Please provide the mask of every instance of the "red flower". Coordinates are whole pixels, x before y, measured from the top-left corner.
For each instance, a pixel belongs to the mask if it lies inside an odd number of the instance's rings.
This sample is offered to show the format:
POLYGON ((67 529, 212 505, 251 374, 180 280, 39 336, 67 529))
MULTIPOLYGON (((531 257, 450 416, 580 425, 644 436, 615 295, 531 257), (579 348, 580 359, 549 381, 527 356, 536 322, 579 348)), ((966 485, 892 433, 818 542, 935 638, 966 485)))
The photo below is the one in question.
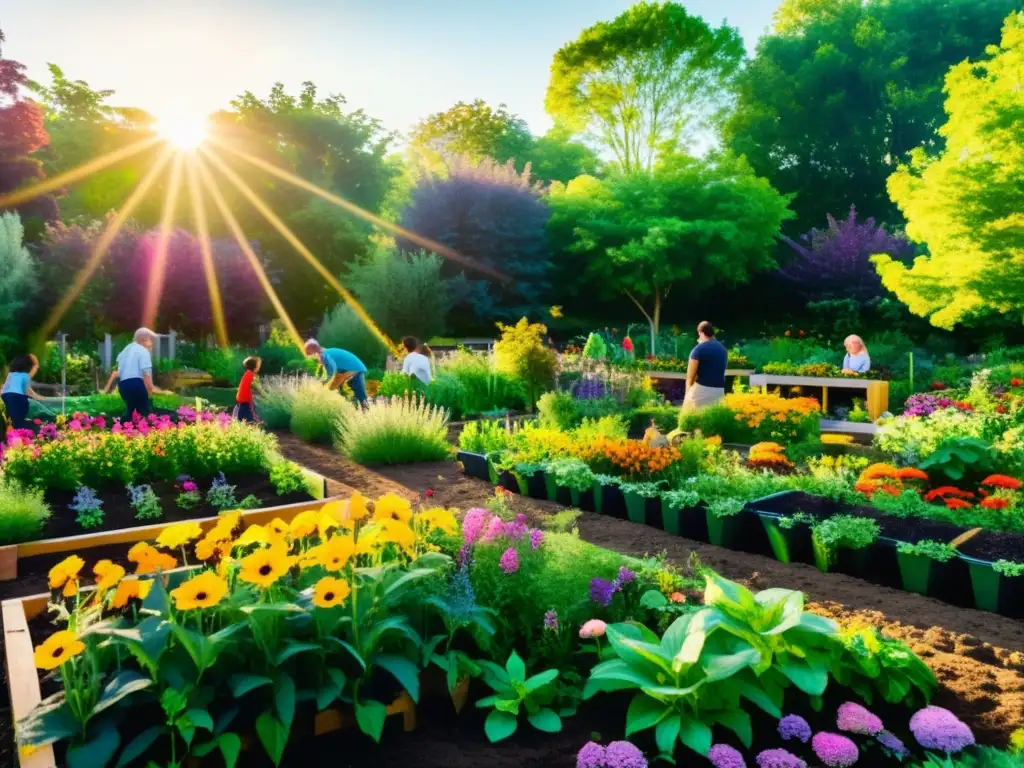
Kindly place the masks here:
POLYGON ((1010 383, 1011 387, 1019 387, 1024 386, 1024 380, 1017 378, 1011 378, 1010 383))
POLYGON ((997 413, 1003 414, 1007 413, 1007 409, 1005 405, 1004 405, 999 404, 996 408, 997 413))
POLYGON ((1005 475, 995 474, 989 476, 982 481, 981 485, 1015 490, 1020 489, 1022 484, 1020 480, 1005 475))
POLYGON ((37 425, 41 425, 42 422, 41 419, 37 418, 33 420, 33 423, 37 425))
POLYGON ((938 499, 957 498, 969 499, 974 498, 974 494, 968 491, 962 490, 958 488, 950 486, 943 486, 928 492, 925 496, 925 500, 931 502, 938 499))
POLYGON ((945 500, 945 506, 949 509, 967 509, 973 506, 968 502, 958 498, 950 498, 945 500))
POLYGON ((992 510, 1001 510, 1005 509, 1009 506, 1009 502, 1006 498, 994 497, 987 497, 981 501, 980 506, 992 510))
POLYGON ((434 490, 429 488, 425 490, 424 494, 426 498, 430 498, 434 496, 434 490))
POLYGON ((900 480, 911 480, 928 481, 928 474, 917 468, 911 467, 898 469, 898 476, 900 480))
POLYGON ((974 408, 971 404, 961 401, 954 401, 954 407, 962 411, 966 412, 970 412, 974 410, 974 408))
POLYGON ((634 346, 632 341, 630 337, 626 336, 623 340, 622 345, 623 350, 627 352, 634 352, 634 346))
POLYGON ((930 388, 934 391, 939 391, 947 389, 947 385, 940 381, 936 380, 930 384, 930 388))

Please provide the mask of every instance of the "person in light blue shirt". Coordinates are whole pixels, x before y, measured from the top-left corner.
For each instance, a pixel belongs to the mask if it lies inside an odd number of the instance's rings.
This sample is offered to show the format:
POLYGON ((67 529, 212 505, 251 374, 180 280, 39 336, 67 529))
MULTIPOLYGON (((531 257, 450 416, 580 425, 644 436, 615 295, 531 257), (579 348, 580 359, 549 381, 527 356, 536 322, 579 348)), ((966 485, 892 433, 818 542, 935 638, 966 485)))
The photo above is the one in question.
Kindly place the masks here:
POLYGON ((151 394, 170 394, 156 387, 153 382, 153 368, 151 350, 157 335, 147 328, 139 328, 134 335, 133 342, 127 345, 117 357, 117 363, 108 380, 104 393, 110 392, 116 378, 118 382, 118 391, 126 405, 125 419, 130 420, 137 414, 142 417, 148 416, 153 410, 151 403, 151 394))
POLYGON ((850 335, 845 339, 844 343, 847 353, 844 358, 842 369, 843 374, 862 374, 870 371, 871 363, 868 351, 861 337, 854 335, 850 335))
POLYGON ((46 399, 33 391, 31 387, 31 380, 38 371, 39 365, 37 358, 30 354, 17 357, 11 363, 9 372, 0 394, 5 410, 9 425, 15 429, 32 429, 32 425, 27 418, 29 410, 29 400, 45 401, 46 399))
POLYGON ((354 354, 346 350, 338 348, 323 348, 316 339, 308 339, 304 346, 306 356, 318 359, 323 365, 328 377, 328 389, 337 390, 347 382, 352 390, 355 401, 361 405, 366 405, 367 397, 365 377, 368 367, 354 354))

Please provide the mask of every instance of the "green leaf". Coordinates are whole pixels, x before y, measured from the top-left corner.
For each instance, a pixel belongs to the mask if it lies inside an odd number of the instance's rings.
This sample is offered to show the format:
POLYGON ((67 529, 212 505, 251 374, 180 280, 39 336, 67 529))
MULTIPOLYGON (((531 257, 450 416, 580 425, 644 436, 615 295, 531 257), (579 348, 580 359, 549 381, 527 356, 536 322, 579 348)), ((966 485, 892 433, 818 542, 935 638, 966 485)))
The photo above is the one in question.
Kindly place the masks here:
POLYGON ((556 669, 550 669, 532 676, 525 681, 525 686, 528 693, 532 693, 549 684, 559 677, 559 671, 556 669))
POLYGON ((385 599, 393 597, 395 592, 410 582, 433 574, 436 570, 432 568, 419 568, 408 571, 389 585, 384 592, 385 599))
POLYGON ((261 603, 259 604, 242 606, 240 610, 245 614, 280 613, 303 613, 304 609, 300 606, 292 603, 261 603))
POLYGON ((268 677, 250 674, 237 674, 231 676, 229 683, 234 698, 240 698, 249 692, 261 686, 273 684, 273 680, 268 677))
POLYGON ((626 734, 627 738, 638 732, 655 726, 672 711, 672 707, 642 693, 638 693, 631 701, 627 712, 626 727, 626 734))
POLYGON ((660 753, 671 756, 675 748, 675 743, 679 735, 680 727, 680 717, 677 713, 664 718, 658 722, 655 731, 655 740, 660 753))
POLYGON ((832 620, 809 612, 805 612, 801 614, 799 625, 800 629, 820 634, 831 635, 837 634, 839 630, 838 625, 832 620))
POLYGON ((733 731, 746 748, 750 748, 753 738, 751 720, 749 715, 740 708, 721 711, 714 716, 716 721, 733 731))
POLYGON ((506 670, 511 681, 520 683, 525 682, 526 676, 526 669, 525 664, 520 656, 513 650, 506 663, 506 670))
POLYGON ((362 668, 365 672, 367 666, 366 662, 356 648, 346 641, 333 636, 325 638, 327 641, 332 642, 338 645, 348 652, 352 657, 362 668))
POLYGON ((147 595, 142 602, 141 611, 156 614, 157 616, 165 618, 169 615, 169 599, 162 579, 158 578, 154 578, 151 582, 151 586, 147 595))
POLYGON ((278 654, 275 660, 275 665, 280 666, 286 661, 295 655, 306 652, 320 650, 321 646, 319 644, 307 642, 301 642, 287 641, 283 649, 278 654))
POLYGON ((120 743, 120 739, 117 728, 110 723, 96 732, 86 743, 76 742, 69 746, 66 755, 67 768, 103 768, 113 757, 120 743))
POLYGON ((709 726, 700 721, 686 716, 682 716, 680 722, 679 738, 682 743, 699 754, 706 756, 712 744, 712 732, 709 726))
POLYGON ((518 715, 520 707, 521 701, 519 698, 513 698, 497 697, 494 706, 497 710, 515 715, 518 715))
POLYGON ((680 649, 673 659, 673 669, 677 674, 682 671, 685 665, 687 669, 698 661, 704 646, 706 635, 702 632, 696 631, 691 633, 687 636, 680 649))
POLYGON ((684 643, 689 631, 691 615, 685 615, 679 617, 670 625, 661 638, 660 644, 667 656, 674 657, 678 654, 684 643))
POLYGON ((90 714, 95 715, 120 701, 127 696, 146 689, 152 686, 153 681, 133 670, 122 670, 114 679, 110 681, 104 689, 101 697, 90 714))
POLYGON ((161 725, 157 725, 149 728, 140 733, 125 746, 121 753, 115 768, 123 768, 129 765, 139 758, 159 737, 167 732, 165 726, 161 725))
POLYGON ((709 681, 716 681, 723 680, 732 676, 744 668, 757 664, 761 657, 760 653, 755 649, 750 648, 737 653, 722 655, 710 654, 702 666, 709 681))
POLYGON ((640 607, 650 609, 657 609, 662 608, 668 605, 668 599, 658 590, 651 589, 647 591, 642 595, 639 603, 640 607))
POLYGON ((562 727, 561 717, 552 710, 548 708, 542 708, 538 712, 528 715, 528 720, 531 725, 538 730, 549 733, 555 733, 561 731, 562 727))
POLYGON ((490 713, 485 721, 485 732, 490 742, 493 743, 503 740, 513 734, 517 728, 517 718, 512 714, 495 709, 490 713))
POLYGON ((195 727, 204 729, 212 733, 214 730, 214 722, 209 712, 204 709, 194 708, 186 711, 185 715, 195 727))
POLYGON ((63 697, 55 694, 37 705, 32 711, 16 724, 18 740, 23 743, 42 746, 75 736, 80 730, 80 726, 63 697))
POLYGON ((280 764, 288 739, 289 729, 284 727, 269 711, 265 711, 257 718, 255 726, 258 737, 268 755, 275 766, 280 764))
POLYGON ((382 668, 389 672, 403 687, 407 691, 414 702, 418 702, 419 692, 419 668, 406 657, 389 654, 379 654, 373 657, 373 664, 382 668))
POLYGON ((781 718, 782 714, 781 710, 767 693, 756 684, 742 682, 739 688, 741 696, 747 699, 756 705, 765 712, 776 718, 781 718))
POLYGON ((225 768, 235 768, 241 749, 241 739, 237 734, 229 732, 221 734, 218 740, 218 744, 225 763, 225 768))
POLYGON ((706 574, 706 586, 704 598, 704 606, 715 607, 721 607, 739 615, 743 615, 755 609, 756 602, 752 593, 744 587, 713 572, 706 574))
POLYGON ((275 681, 274 688, 275 705, 278 716, 286 731, 290 731, 295 711, 295 684, 290 675, 282 673, 275 681))
POLYGON ((827 668, 816 668, 788 654, 781 654, 776 657, 776 666, 794 685, 802 691, 812 696, 820 696, 824 693, 828 680, 827 668))
POLYGON ((361 731, 379 743, 386 718, 386 707, 383 703, 372 700, 364 701, 357 699, 354 704, 357 723, 361 731))

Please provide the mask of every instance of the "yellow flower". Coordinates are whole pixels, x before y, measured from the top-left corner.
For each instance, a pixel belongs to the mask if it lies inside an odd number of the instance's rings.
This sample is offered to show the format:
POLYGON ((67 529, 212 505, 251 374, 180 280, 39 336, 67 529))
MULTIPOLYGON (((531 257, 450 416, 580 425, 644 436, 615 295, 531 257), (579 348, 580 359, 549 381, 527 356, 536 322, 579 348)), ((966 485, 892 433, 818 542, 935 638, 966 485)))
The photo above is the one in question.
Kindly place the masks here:
POLYGON ((125 569, 109 560, 105 559, 96 563, 93 569, 93 572, 96 578, 96 586, 101 591, 109 589, 115 586, 125 575, 125 569))
POLYGON ((142 541, 138 542, 130 548, 127 554, 128 561, 137 563, 149 556, 153 548, 148 542, 142 541))
POLYGON ((369 515, 368 503, 368 499, 358 492, 354 492, 349 502, 348 519, 355 521, 359 521, 364 519, 369 515))
POLYGON ((207 608, 217 605, 228 592, 228 586, 225 580, 212 571, 207 571, 181 584, 170 593, 176 607, 180 610, 193 610, 199 608, 207 608))
POLYGON ((60 666, 73 657, 83 652, 85 647, 74 632, 69 630, 61 630, 48 637, 40 646, 35 647, 34 657, 36 666, 41 669, 51 670, 60 666))
POLYGON ((259 550, 239 560, 241 568, 238 578, 263 588, 269 587, 285 574, 294 563, 296 558, 288 556, 283 546, 273 546, 269 548, 259 550))
POLYGON ((348 531, 353 530, 347 517, 348 513, 348 507, 342 502, 333 502, 323 506, 321 509, 317 519, 317 529, 321 539, 326 539, 328 534, 331 530, 340 529, 348 531))
POLYGON ((271 535, 271 539, 281 539, 289 533, 289 525, 279 518, 275 518, 268 524, 268 531, 271 535))
POLYGON ((355 541, 349 536, 335 536, 326 543, 317 547, 318 553, 317 559, 320 565, 329 571, 339 571, 344 567, 355 552, 355 541))
POLYGON ((433 508, 420 513, 415 518, 416 522, 425 526, 424 530, 428 532, 435 529, 438 529, 449 535, 458 535, 458 523, 454 515, 446 509, 442 508, 433 508))
POLYGON ((254 544, 269 545, 271 542, 271 537, 264 526, 257 524, 249 526, 234 543, 234 546, 239 547, 254 544))
POLYGON ((189 542, 199 538, 203 533, 199 524, 195 522, 183 522, 169 527, 163 530, 156 540, 156 544, 161 547, 168 549, 175 550, 182 548, 189 542))
POLYGON ((213 531, 209 534, 196 544, 195 549, 195 555, 198 560, 205 561, 213 557, 221 550, 222 543, 225 549, 230 549, 229 543, 212 537, 213 531))
POLYGON ((407 523, 412 519, 411 505, 409 501, 392 492, 378 498, 374 505, 374 512, 373 517, 374 521, 391 520, 407 523))
POLYGON ((403 522, 396 521, 391 519, 385 519, 378 522, 381 531, 382 543, 393 543, 397 545, 408 554, 414 554, 416 537, 412 529, 403 522))
POLYGON ((147 596, 152 586, 152 580, 142 580, 132 579, 130 580, 123 580, 118 584, 111 603, 112 607, 116 609, 120 609, 126 606, 129 600, 135 598, 142 600, 147 596))
POLYGON ((220 514, 218 517, 218 521, 215 527, 226 531, 230 535, 241 526, 242 520, 242 511, 233 511, 220 514))
POLYGON ((136 545, 130 551, 128 557, 129 561, 137 563, 135 574, 151 573, 161 570, 171 570, 177 565, 176 557, 160 552, 144 542, 139 542, 145 546, 136 545))
POLYGON ((310 510, 300 513, 293 519, 289 528, 289 532, 293 538, 304 538, 310 536, 318 530, 318 526, 319 516, 318 512, 310 510))
POLYGON ((63 586, 69 580, 74 581, 78 579, 79 572, 84 565, 84 561, 76 555, 73 555, 68 557, 49 570, 49 585, 51 589, 57 589, 63 586))
POLYGON ((313 601, 315 606, 322 608, 330 608, 341 604, 347 598, 351 591, 351 587, 346 581, 332 577, 324 577, 314 585, 314 594, 313 601))

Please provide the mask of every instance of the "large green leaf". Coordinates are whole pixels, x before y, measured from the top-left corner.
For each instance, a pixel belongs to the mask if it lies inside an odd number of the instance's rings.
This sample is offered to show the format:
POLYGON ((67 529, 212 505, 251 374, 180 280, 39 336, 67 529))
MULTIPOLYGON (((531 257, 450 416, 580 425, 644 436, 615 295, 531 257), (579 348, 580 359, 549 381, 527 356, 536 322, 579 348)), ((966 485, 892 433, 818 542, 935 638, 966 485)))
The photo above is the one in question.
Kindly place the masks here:
POLYGON ((294 681, 288 673, 280 673, 274 683, 274 694, 275 706, 278 716, 286 731, 290 731, 295 712, 296 688, 294 681))
POLYGON ((414 702, 418 702, 419 692, 419 668, 406 657, 388 654, 378 654, 373 657, 373 664, 387 670, 403 687, 408 693, 414 702))
POLYGON ((362 668, 365 671, 367 667, 366 661, 356 648, 343 639, 331 636, 326 638, 327 641, 336 644, 347 652, 362 668))
POLYGON ((403 587, 409 583, 433 574, 436 570, 432 568, 417 568, 406 572, 400 577, 388 585, 384 592, 384 598, 393 599, 398 591, 403 587))
POLYGON ((672 660, 663 650, 657 637, 654 643, 648 642, 637 637, 632 637, 618 629, 624 625, 612 625, 607 628, 607 635, 612 646, 620 658, 631 666, 649 675, 655 676, 661 674, 669 676, 673 675, 672 660))
POLYGON ((667 656, 674 657, 679 653, 687 637, 692 615, 688 614, 679 617, 670 625, 663 635, 660 642, 662 648, 667 656))
POLYGON ((379 743, 382 732, 387 715, 385 705, 379 701, 355 699, 354 705, 357 723, 360 729, 367 735, 379 743))
POLYGON ((658 589, 649 589, 641 596, 640 603, 640 607, 651 609, 659 609, 668 606, 668 600, 658 589))
POLYGON ((706 635, 701 632, 696 631, 691 633, 687 636, 679 651, 674 655, 672 667, 674 672, 678 673, 684 671, 697 662, 705 645, 706 635))
POLYGON ((593 668, 584 688, 584 698, 588 699, 598 692, 607 692, 647 687, 659 685, 656 676, 647 675, 635 669, 620 659, 613 659, 598 664, 593 668))
POLYGON ((660 753, 664 755, 670 756, 674 753, 675 743, 680 733, 680 716, 677 714, 671 714, 658 722, 655 731, 655 740, 660 753))
POLYGON ((814 696, 820 696, 824 693, 828 680, 827 668, 812 666, 803 661, 788 654, 780 654, 776 659, 776 666, 795 686, 805 693, 814 696))
POLYGON ((526 676, 526 667, 521 657, 513 650, 506 663, 506 670, 511 681, 521 683, 525 682, 526 676))
POLYGON ((685 745, 699 754, 706 756, 712 744, 712 730, 707 724, 688 716, 682 716, 680 722, 679 738, 685 745))
POLYGON ((506 738, 514 733, 517 727, 517 718, 512 714, 495 709, 490 713, 485 721, 485 732, 490 742, 494 743, 506 738))
POLYGON ((126 697, 134 693, 145 690, 153 685, 153 681, 149 678, 144 676, 133 670, 126 670, 121 671, 114 679, 110 681, 104 689, 100 699, 95 706, 91 714, 95 715, 112 706, 126 697))
POLYGON ((95 733, 85 742, 75 742, 67 748, 66 759, 67 768, 103 768, 114 756, 120 743, 120 738, 117 728, 112 724, 106 724, 101 728, 97 728, 95 733))
POLYGON ((561 731, 562 727, 561 717, 552 710, 548 708, 542 708, 538 712, 528 715, 528 720, 533 727, 544 732, 553 733, 561 731))
POLYGON ((809 612, 805 612, 801 614, 799 625, 800 629, 819 634, 828 635, 834 635, 838 633, 839 627, 837 623, 830 619, 809 612))
POLYGON ((627 738, 638 732, 655 726, 664 718, 672 712, 672 706, 652 698, 642 693, 638 693, 631 701, 627 712, 626 725, 626 734, 627 738))
POLYGON ((167 618, 169 614, 169 598, 162 579, 155 578, 151 581, 151 585, 146 597, 143 599, 141 609, 145 613, 150 613, 163 618, 167 618))
POLYGON ((730 677, 747 667, 754 666, 761 658, 759 652, 754 649, 748 649, 730 654, 707 654, 703 663, 703 668, 709 681, 719 681, 730 677))
POLYGON ((268 711, 264 711, 257 719, 255 726, 258 737, 264 749, 275 766, 279 765, 288 740, 289 730, 268 711))
POLYGON ((558 676, 560 672, 556 669, 550 669, 532 676, 525 681, 525 686, 528 693, 532 693, 553 682, 558 676))
POLYGON ((756 705, 765 712, 776 718, 781 718, 782 714, 781 710, 772 699, 770 695, 756 683, 740 682, 739 687, 740 694, 756 705))
POLYGON ((274 681, 270 678, 265 676, 249 674, 237 674, 230 677, 229 684, 234 698, 240 698, 250 691, 265 685, 271 685, 274 681))
POLYGON ((753 738, 751 720, 749 715, 741 709, 735 709, 723 710, 716 713, 714 719, 719 723, 733 731, 746 748, 750 748, 753 738))
POLYGON ((414 642, 417 647, 422 646, 422 639, 419 635, 406 621, 402 616, 391 616, 373 625, 369 635, 361 645, 365 649, 373 649, 381 646, 382 637, 389 632, 399 632, 414 642))
POLYGON ((155 725, 138 734, 122 750, 115 768, 124 768, 132 764, 162 735, 167 733, 166 727, 162 725, 155 725))
POLYGON ((720 607, 737 615, 744 615, 751 611, 756 610, 756 602, 752 593, 744 587, 713 572, 706 574, 706 586, 704 598, 704 605, 712 607, 720 607))
POLYGON ((510 684, 508 672, 500 666, 488 660, 480 660, 479 663, 481 669, 483 681, 489 686, 496 691, 508 688, 510 684))
POLYGON ((295 655, 311 651, 319 651, 321 647, 318 643, 290 641, 286 641, 283 648, 278 654, 275 660, 275 665, 279 666, 295 655))
POLYGON ((225 768, 235 768, 242 746, 240 737, 234 733, 229 732, 221 734, 218 738, 218 745, 225 763, 225 768))
POLYGON ((67 704, 62 692, 50 697, 42 702, 27 715, 15 724, 19 743, 43 746, 72 737, 80 731, 79 725, 67 704))

